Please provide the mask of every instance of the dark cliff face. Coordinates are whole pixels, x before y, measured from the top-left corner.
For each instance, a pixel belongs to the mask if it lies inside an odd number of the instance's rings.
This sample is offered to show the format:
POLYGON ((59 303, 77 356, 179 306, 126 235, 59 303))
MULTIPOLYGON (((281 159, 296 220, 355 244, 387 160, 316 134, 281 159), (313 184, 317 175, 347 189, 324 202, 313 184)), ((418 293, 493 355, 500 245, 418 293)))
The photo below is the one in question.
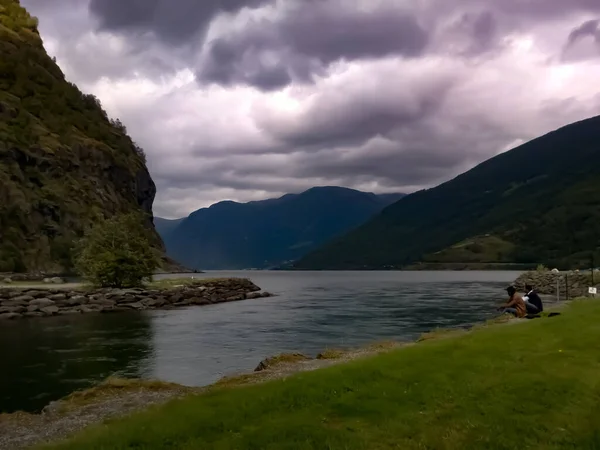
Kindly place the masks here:
MULTIPOLYGON (((37 30, 37 20, 28 15, 16 0, 0 0, 0 139, 0 271, 53 271, 69 269, 73 242, 99 218, 139 210, 147 213, 147 226, 153 228, 152 206, 156 193, 156 187, 146 167, 143 154, 127 134, 122 124, 110 120, 95 97, 84 94, 74 85, 66 80, 60 69, 46 53, 37 30)), ((154 232, 156 248, 164 248, 160 237, 154 232)))

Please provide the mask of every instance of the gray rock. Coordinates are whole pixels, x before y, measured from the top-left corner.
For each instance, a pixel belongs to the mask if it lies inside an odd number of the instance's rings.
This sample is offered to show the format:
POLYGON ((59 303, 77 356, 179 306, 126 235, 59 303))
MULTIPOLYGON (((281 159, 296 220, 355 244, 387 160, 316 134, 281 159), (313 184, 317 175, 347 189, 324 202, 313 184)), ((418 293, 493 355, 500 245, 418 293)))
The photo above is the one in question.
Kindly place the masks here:
POLYGON ((67 299, 67 296, 64 294, 57 293, 59 294, 54 294, 47 297, 49 299, 53 301, 62 301, 67 299))
POLYGON ((29 306, 36 306, 41 309, 41 308, 53 306, 56 305, 54 301, 47 298, 41 298, 37 299, 34 299, 30 301, 29 302, 29 306))
POLYGON ((11 313, 23 313, 27 311, 27 308, 24 306, 4 306, 0 307, 0 314, 11 313))
POLYGON ((30 311, 23 314, 24 317, 31 317, 29 318, 38 317, 43 317, 44 315, 44 314, 38 311, 30 311))
POLYGON ((226 298, 226 301, 230 302, 235 301, 239 301, 244 299, 244 294, 238 294, 236 295, 230 296, 226 298))
POLYGON ((146 309, 144 305, 140 302, 136 302, 134 303, 120 304, 119 306, 126 308, 138 310, 142 310, 146 309))
POLYGON ((114 307, 116 303, 112 300, 104 298, 99 298, 97 299, 91 300, 87 303, 90 305, 97 305, 103 307, 114 307))
POLYGON ((29 303, 26 301, 15 301, 11 299, 7 300, 4 300, 1 302, 2 306, 9 307, 23 306, 27 307, 29 303))
POLYGON ((60 309, 56 306, 48 306, 40 309, 41 312, 46 315, 54 315, 58 314, 59 310, 60 309))
POLYGON ((64 284, 65 282, 65 280, 59 277, 54 277, 49 280, 51 280, 50 282, 54 284, 64 284))
POLYGON ((66 304, 70 306, 76 306, 84 304, 87 304, 89 301, 87 297, 82 295, 75 295, 66 300, 66 304))
POLYGON ((22 317, 22 315, 17 313, 2 313, 4 314, 0 314, 0 320, 12 320, 17 319, 22 317))
POLYGON ((3 279, 3 283, 8 284, 14 283, 12 282, 14 281, 10 278, 8 277, 3 279))
POLYGON ((52 279, 50 278, 44 278, 43 281, 44 283, 48 284, 52 283, 52 279))
POLYGON ((195 297, 191 299, 190 298, 190 302, 195 305, 207 305, 211 303, 210 300, 202 297, 195 297))
POLYGON ((34 297, 27 295, 21 295, 13 297, 10 299, 15 302, 25 302, 29 303, 31 301, 35 300, 34 297))
POLYGON ((262 293, 258 292, 252 292, 247 294, 246 293, 246 298, 249 299, 255 299, 260 298, 262 297, 262 293))
POLYGON ((164 298, 146 298, 141 301, 142 304, 149 308, 159 308, 163 306, 166 302, 164 298))

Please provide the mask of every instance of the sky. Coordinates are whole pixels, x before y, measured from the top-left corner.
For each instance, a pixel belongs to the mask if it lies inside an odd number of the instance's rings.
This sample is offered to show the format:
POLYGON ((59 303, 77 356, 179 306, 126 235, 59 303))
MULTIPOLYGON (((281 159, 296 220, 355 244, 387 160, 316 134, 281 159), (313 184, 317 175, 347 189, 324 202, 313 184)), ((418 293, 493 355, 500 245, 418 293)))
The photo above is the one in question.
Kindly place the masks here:
POLYGON ((146 150, 149 168, 158 189, 153 212, 158 216, 175 219, 222 200, 251 201, 299 192, 314 186, 338 185, 374 192, 412 192, 444 182, 491 157, 566 124, 600 114, 600 0, 20 0, 40 21, 40 32, 49 55, 55 56, 65 75, 85 92, 96 94, 111 117, 121 119, 136 142, 146 150))

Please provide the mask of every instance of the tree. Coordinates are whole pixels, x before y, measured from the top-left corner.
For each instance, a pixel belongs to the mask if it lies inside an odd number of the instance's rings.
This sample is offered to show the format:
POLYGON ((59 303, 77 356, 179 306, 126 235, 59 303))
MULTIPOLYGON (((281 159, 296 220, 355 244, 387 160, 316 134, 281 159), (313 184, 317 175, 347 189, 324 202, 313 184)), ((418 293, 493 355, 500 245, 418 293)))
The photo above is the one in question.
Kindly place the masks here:
POLYGON ((79 273, 96 286, 103 287, 125 288, 140 286, 145 278, 151 278, 160 261, 158 253, 151 245, 149 231, 144 225, 144 217, 139 214, 131 213, 98 222, 78 243, 76 253, 76 268, 79 273))

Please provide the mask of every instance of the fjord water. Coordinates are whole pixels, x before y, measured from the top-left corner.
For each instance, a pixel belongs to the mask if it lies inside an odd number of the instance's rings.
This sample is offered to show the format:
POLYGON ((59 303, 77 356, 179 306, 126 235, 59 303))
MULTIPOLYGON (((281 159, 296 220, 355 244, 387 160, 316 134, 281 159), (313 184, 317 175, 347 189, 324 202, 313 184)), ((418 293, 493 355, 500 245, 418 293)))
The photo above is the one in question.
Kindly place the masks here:
POLYGON ((276 297, 168 311, 152 311, 112 314, 92 314, 6 322, 0 324, 0 412, 11 412, 16 410, 37 411, 50 402, 78 389, 86 388, 110 376, 153 378, 194 386, 210 384, 223 376, 250 371, 264 358, 283 352, 298 351, 313 356, 325 348, 352 348, 383 339, 410 340, 433 328, 467 326, 497 315, 494 306, 506 298, 503 289, 518 276, 519 272, 318 272, 241 271, 237 272, 208 272, 194 277, 247 277, 276 297))

